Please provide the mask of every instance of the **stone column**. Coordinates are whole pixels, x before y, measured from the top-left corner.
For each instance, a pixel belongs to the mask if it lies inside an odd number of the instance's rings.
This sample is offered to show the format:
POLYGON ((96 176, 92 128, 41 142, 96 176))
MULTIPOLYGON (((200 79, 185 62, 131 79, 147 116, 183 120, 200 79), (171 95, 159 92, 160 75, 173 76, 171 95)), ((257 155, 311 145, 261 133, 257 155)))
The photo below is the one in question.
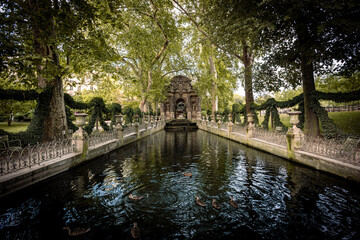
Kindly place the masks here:
POLYGON ((199 96, 198 99, 197 110, 198 116, 202 117, 201 116, 201 99, 199 96))
POLYGON ((75 114, 74 114, 76 118, 76 124, 79 128, 72 136, 72 140, 75 146, 75 152, 78 152, 83 154, 83 155, 87 154, 88 150, 88 135, 83 129, 84 124, 85 126, 85 117, 88 115, 84 113, 77 113, 75 114))
POLYGON ((139 126, 139 116, 138 114, 134 115, 135 121, 134 125, 135 129, 135 131, 138 139, 140 137, 139 126))
POLYGON ((176 108, 175 110, 176 107, 174 101, 175 101, 174 96, 171 98, 170 105, 170 120, 175 119, 175 112, 176 108))
POLYGON ((302 113, 299 111, 291 111, 287 113, 290 117, 290 122, 293 126, 293 127, 289 129, 286 135, 287 137, 287 142, 288 150, 292 152, 295 150, 299 150, 301 147, 301 139, 303 135, 303 133, 301 129, 297 128, 297 126, 296 126, 299 122, 298 116, 302 113))
POLYGON ((197 112, 197 121, 201 121, 201 112, 197 112))
POLYGON ((253 122, 253 116, 255 116, 251 113, 249 114, 247 114, 248 126, 247 124, 246 131, 246 137, 248 138, 252 138, 254 134, 255 128, 255 126, 253 122))
POLYGON ((187 119, 191 120, 192 119, 191 112, 192 114, 191 104, 191 100, 190 95, 188 95, 187 100, 187 119))

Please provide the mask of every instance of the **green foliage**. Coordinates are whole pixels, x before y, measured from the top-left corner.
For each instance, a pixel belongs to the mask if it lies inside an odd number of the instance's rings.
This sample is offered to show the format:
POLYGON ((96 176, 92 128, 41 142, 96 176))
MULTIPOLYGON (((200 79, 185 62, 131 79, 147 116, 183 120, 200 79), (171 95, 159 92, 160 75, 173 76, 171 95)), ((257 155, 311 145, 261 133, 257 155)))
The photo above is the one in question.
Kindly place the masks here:
POLYGON ((229 121, 229 117, 228 116, 230 113, 231 112, 229 108, 227 106, 222 113, 223 119, 224 122, 228 122, 229 121))
POLYGON ((121 105, 117 103, 113 103, 110 108, 110 110, 112 114, 110 126, 110 128, 113 128, 115 126, 116 122, 116 120, 115 115, 120 114, 122 110, 122 109, 121 105))
MULTIPOLYGON (((343 93, 326 93, 317 91, 312 93, 311 108, 316 112, 319 117, 321 123, 322 129, 322 134, 327 138, 343 138, 350 135, 337 127, 333 120, 329 117, 328 113, 325 108, 320 105, 319 100, 330 100, 336 102, 351 102, 360 100, 360 90, 351 92, 343 93)), ((303 97, 301 93, 293 98, 286 101, 277 101, 272 98, 268 99, 267 101, 260 105, 253 105, 252 109, 257 111, 262 110, 266 110, 263 122, 261 124, 263 128, 268 129, 269 120, 271 115, 273 119, 274 127, 280 126, 285 132, 287 128, 282 122, 278 113, 277 108, 289 108, 297 106, 299 107, 296 109, 302 112, 299 117, 300 122, 297 126, 300 128, 303 128, 304 120, 304 108, 303 97)), ((233 107, 233 112, 244 114, 244 122, 246 123, 245 107, 239 109, 239 106, 234 104, 233 107)), ((256 124, 256 120, 254 119, 254 120, 256 124)))
POLYGON ((236 123, 234 122, 238 123, 241 123, 240 112, 241 114, 241 104, 239 103, 234 103, 232 106, 233 122, 236 123))
POLYGON ((125 125, 126 125, 133 122, 133 120, 134 110, 129 106, 125 106, 127 107, 124 107, 122 113, 126 116, 124 117, 125 121, 125 125))
MULTIPOLYGON (((121 105, 117 103, 113 103, 109 108, 107 108, 103 99, 99 97, 92 98, 90 102, 86 103, 76 101, 68 94, 64 94, 64 97, 66 105, 71 108, 80 110, 91 109, 91 115, 88 124, 84 125, 84 130, 89 134, 91 134, 97 120, 105 131, 108 131, 111 127, 115 125, 115 115, 121 112, 121 105), (111 114, 111 123, 109 127, 104 119, 103 114, 111 114)), ((69 118, 70 114, 70 111, 66 111, 68 123, 70 129, 76 130, 76 126, 74 126, 69 118)))
MULTIPOLYGON (((48 113, 48 107, 52 93, 52 89, 47 87, 44 92, 38 93, 36 91, 8 90, 0 89, 1 94, 1 99, 11 99, 12 97, 18 100, 25 101, 32 99, 37 99, 37 104, 34 112, 34 116, 29 126, 25 132, 20 132, 15 134, 9 133, 3 130, 0 130, 0 135, 9 135, 9 139, 20 139, 25 144, 34 144, 41 141, 43 133, 43 129, 45 118, 48 113)), ((104 122, 103 114, 112 114, 112 117, 121 111, 121 105, 116 103, 112 104, 108 110, 102 98, 93 98, 89 103, 85 103, 76 101, 68 94, 64 94, 64 100, 66 105, 66 116, 68 124, 68 128, 75 131, 79 128, 73 124, 70 118, 71 114, 70 108, 79 110, 92 109, 89 123, 84 128, 90 135, 97 119, 99 121, 104 130, 109 130, 109 126, 104 122)))
MULTIPOLYGON (((41 141, 43 133, 45 118, 47 116, 49 107, 48 104, 52 95, 52 88, 47 88, 42 92, 37 95, 37 103, 36 107, 34 111, 34 116, 29 126, 26 131, 17 133, 9 133, 3 130, 0 130, 0 135, 9 135, 10 140, 18 139, 24 144, 22 145, 34 144, 41 141)), ((16 93, 20 93, 21 95, 26 96, 26 93, 29 93, 28 91, 23 91, 26 92, 22 94, 21 90, 17 90, 16 93)), ((7 99, 12 94, 5 94, 7 99)), ((32 91, 31 93, 32 99, 35 95, 32 91)), ((27 98, 19 98, 25 101, 28 99, 27 98)), ((13 93, 15 91, 10 90, 8 90, 13 93)), ((16 99, 19 99, 17 96, 16 99)))

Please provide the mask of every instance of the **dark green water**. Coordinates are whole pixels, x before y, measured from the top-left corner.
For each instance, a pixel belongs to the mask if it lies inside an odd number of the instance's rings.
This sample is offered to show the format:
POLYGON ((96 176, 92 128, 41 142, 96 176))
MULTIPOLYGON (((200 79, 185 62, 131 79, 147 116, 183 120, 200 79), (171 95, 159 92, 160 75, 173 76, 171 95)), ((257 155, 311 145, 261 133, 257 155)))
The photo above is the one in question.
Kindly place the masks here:
POLYGON ((360 190, 359 185, 321 173, 270 155, 204 132, 161 132, 58 176, 0 200, 0 239, 131 239, 130 231, 134 221, 138 222, 143 239, 360 239, 360 190), (90 231, 82 236, 69 237, 63 226, 78 227, 91 227, 90 231), (214 209, 210 203, 214 197, 222 205, 220 210, 214 209), (195 196, 199 196, 206 204, 205 208, 195 205, 195 196), (239 205, 238 209, 233 208, 229 203, 231 194, 239 205), (128 199, 129 194, 144 196, 142 200, 136 201, 128 199), (192 178, 183 176, 183 172, 192 172, 192 178))

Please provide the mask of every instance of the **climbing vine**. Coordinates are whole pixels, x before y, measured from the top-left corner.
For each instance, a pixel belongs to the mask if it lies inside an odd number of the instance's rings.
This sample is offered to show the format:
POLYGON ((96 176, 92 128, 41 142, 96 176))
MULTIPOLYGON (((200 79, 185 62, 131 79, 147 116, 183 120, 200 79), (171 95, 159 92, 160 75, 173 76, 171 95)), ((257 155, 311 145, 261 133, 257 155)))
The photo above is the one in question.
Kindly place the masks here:
MULTIPOLYGON (((65 104, 69 107, 73 109, 77 109, 81 110, 88 109, 90 110, 91 114, 88 124, 84 125, 84 130, 89 134, 91 134, 94 128, 97 121, 98 121, 103 129, 107 131, 115 125, 115 115, 121 112, 121 105, 117 103, 113 103, 110 108, 107 108, 102 98, 98 97, 93 98, 89 103, 85 103, 76 101, 68 94, 64 94, 64 98, 65 104), (111 114, 111 121, 110 126, 106 123, 104 119, 103 114, 111 114)), ((71 126, 74 131, 75 129, 69 118, 70 111, 66 113, 69 125, 71 126)))
MULTIPOLYGON (((49 110, 49 103, 51 99, 53 89, 49 87, 40 92, 40 93, 34 90, 24 90, 0 89, 0 99, 11 99, 19 101, 37 100, 37 104, 34 111, 34 116, 26 131, 17 133, 11 133, 0 129, 0 135, 8 135, 10 140, 19 139, 24 146, 29 144, 33 145, 41 141, 44 130, 44 122, 49 110)), ((122 112, 121 105, 117 103, 112 104, 108 110, 102 98, 93 98, 89 103, 85 103, 76 101, 68 94, 64 94, 65 109, 68 126, 69 129, 75 131, 79 128, 70 120, 71 113, 70 109, 83 110, 87 110, 92 113, 89 122, 84 128, 90 135, 97 119, 104 130, 109 130, 110 128, 103 119, 103 114, 112 114, 112 121, 115 115, 122 112)))
MULTIPOLYGON (((329 118, 328 114, 324 107, 321 106, 319 100, 330 100, 338 103, 356 101, 360 100, 360 91, 356 91, 345 93, 327 93, 316 91, 311 94, 312 97, 311 102, 311 107, 317 115, 319 117, 322 128, 322 134, 327 138, 341 138, 346 137, 349 135, 337 127, 333 120, 329 118)), ((255 111, 266 110, 264 120, 261 124, 263 128, 268 129, 269 120, 271 115, 273 119, 274 127, 281 127, 285 131, 287 130, 286 126, 281 122, 279 114, 277 108, 289 108, 293 107, 298 106, 296 110, 301 111, 299 118, 299 124, 296 126, 302 129, 304 125, 304 109, 303 94, 299 94, 299 95, 287 101, 277 101, 273 98, 269 99, 264 103, 260 105, 253 104, 251 107, 251 110, 254 114, 255 111)), ((243 106, 240 110, 234 103, 233 108, 233 113, 238 114, 244 114, 244 121, 243 125, 246 125, 247 120, 246 111, 246 106, 243 106)), ((258 124, 257 115, 255 114, 254 119, 255 124, 258 124)))

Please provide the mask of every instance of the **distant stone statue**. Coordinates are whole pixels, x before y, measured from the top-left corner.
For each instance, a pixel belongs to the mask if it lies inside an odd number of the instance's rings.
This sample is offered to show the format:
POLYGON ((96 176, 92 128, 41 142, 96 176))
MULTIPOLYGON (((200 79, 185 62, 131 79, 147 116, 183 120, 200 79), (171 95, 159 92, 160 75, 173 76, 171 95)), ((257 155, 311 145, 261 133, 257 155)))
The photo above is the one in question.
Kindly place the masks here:
POLYGON ((183 102, 179 102, 177 106, 177 111, 178 111, 181 112, 179 111, 183 112, 184 110, 184 103, 183 102))

